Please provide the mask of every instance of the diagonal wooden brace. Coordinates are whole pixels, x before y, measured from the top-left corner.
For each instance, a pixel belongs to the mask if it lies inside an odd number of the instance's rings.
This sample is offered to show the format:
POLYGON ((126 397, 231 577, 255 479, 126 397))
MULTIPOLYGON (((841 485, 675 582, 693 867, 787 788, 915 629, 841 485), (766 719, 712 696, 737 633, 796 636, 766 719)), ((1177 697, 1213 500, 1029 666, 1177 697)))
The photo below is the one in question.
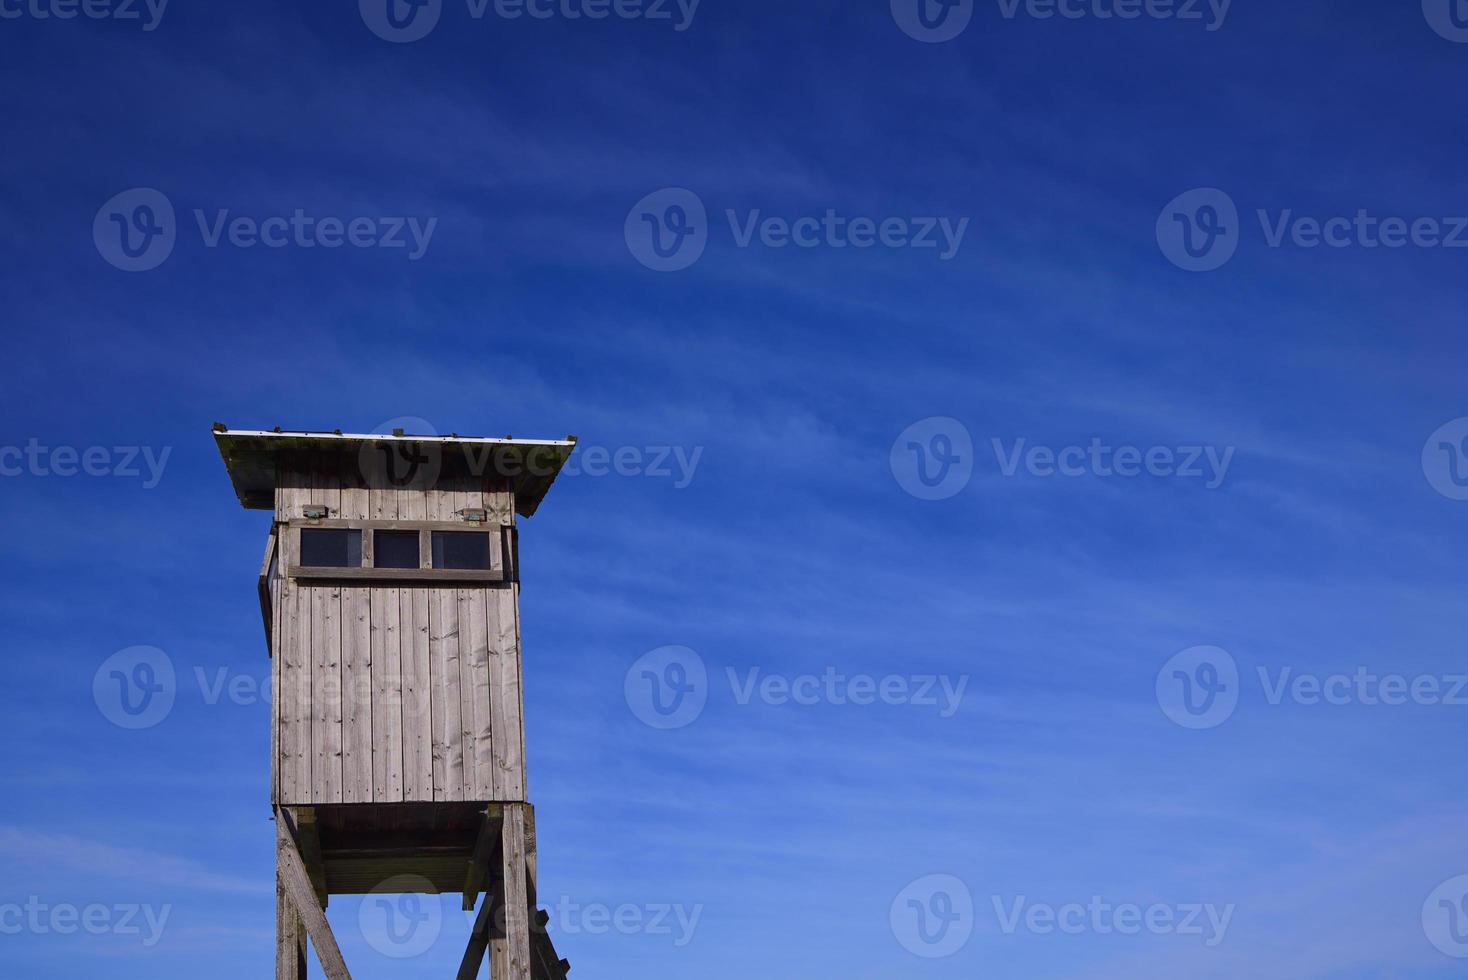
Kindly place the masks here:
POLYGON ((488 878, 492 863, 497 856, 501 845, 504 807, 500 804, 489 804, 486 808, 465 881, 462 907, 464 911, 473 910, 488 878))
POLYGON ((289 811, 277 806, 276 811, 277 837, 277 865, 281 884, 304 925, 328 980, 350 980, 350 975, 300 854, 295 829, 289 811))

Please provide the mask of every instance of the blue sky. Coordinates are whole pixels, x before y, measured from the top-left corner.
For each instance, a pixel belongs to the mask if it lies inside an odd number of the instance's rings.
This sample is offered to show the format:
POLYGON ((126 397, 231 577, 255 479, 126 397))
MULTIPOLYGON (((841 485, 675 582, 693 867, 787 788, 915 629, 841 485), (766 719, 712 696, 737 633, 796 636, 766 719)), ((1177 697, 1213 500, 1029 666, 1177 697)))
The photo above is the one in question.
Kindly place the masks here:
MULTIPOLYGON (((447 0, 426 37, 393 43, 369 3, 168 4, 155 20, 38 17, 48 3, 1 0, 0 66, 6 97, 0 228, 8 368, 1 447, 9 760, 0 770, 0 963, 23 977, 259 977, 271 968, 273 909, 267 706, 252 690, 269 673, 253 589, 268 517, 236 506, 209 425, 373 431, 411 417, 439 432, 581 439, 576 465, 521 530, 529 790, 539 813, 542 900, 576 976, 1082 977, 1438 978, 1461 975, 1468 934, 1468 796, 1456 764, 1468 703, 1371 704, 1356 684, 1317 704, 1308 684, 1361 671, 1451 692, 1464 668, 1461 456, 1465 450, 1460 229, 1465 39, 1444 4, 1232 3, 1225 16, 1102 18, 1089 0, 1075 19, 979 0, 934 19, 962 32, 929 44, 903 0, 707 1, 669 17, 508 17, 447 0), (177 671, 172 712, 151 728, 113 724, 92 686, 104 660, 137 645, 160 649, 177 671), (640 657, 667 647, 702 679, 696 715, 674 729, 644 724, 640 657), (1104 912, 1047 931, 1044 914, 1093 904, 1227 915, 1226 928, 1123 930, 1104 912), (161 199, 173 210, 172 247, 129 272, 115 230, 161 199), (955 249, 851 244, 818 222, 889 224, 891 243, 948 225, 955 249), (830 673, 939 692, 861 704, 800 679, 830 673), (299 212, 313 230, 273 248, 216 228, 299 212), (321 221, 353 222, 375 243, 401 225, 405 247, 322 246, 321 221), (1095 441, 1157 462, 1131 478, 1081 452, 1095 441), (1360 213, 1415 229, 1402 247, 1372 246, 1360 213), (1224 227, 1192 272, 1180 235, 1224 227), (55 907, 94 911, 98 935, 56 926, 55 907), (624 451, 624 471, 598 475, 590 450, 624 451), (1333 226, 1341 244, 1312 247, 1304 218, 1333 226), (683 250, 658 272, 651 229, 683 250), (1222 670, 1214 703, 1180 688, 1212 677, 1222 670), (816 236, 787 246, 773 217, 816 236)), ((426 952, 399 960, 350 897, 330 909, 355 976, 448 976, 468 928, 451 897, 426 952)))

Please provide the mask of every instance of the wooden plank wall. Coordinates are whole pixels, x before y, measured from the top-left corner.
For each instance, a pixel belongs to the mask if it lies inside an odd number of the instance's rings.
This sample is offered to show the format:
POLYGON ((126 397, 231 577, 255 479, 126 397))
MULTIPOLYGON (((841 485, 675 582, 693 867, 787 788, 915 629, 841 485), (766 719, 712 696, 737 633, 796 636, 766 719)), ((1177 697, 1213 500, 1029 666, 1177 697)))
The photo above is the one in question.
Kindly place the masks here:
MULTIPOLYGON (((275 614, 273 634, 275 803, 288 806, 336 803, 526 800, 517 585, 345 584, 282 577, 271 583, 275 614)), ((300 520, 305 505, 324 505, 332 518, 371 520, 458 520, 464 508, 485 508, 490 529, 515 521, 511 492, 486 488, 483 478, 446 478, 430 491, 367 486, 353 459, 325 471, 316 460, 286 460, 277 481, 276 522, 300 520)), ((281 531, 282 568, 295 562, 293 535, 281 531)), ((493 535, 494 565, 504 568, 499 535, 493 535)))

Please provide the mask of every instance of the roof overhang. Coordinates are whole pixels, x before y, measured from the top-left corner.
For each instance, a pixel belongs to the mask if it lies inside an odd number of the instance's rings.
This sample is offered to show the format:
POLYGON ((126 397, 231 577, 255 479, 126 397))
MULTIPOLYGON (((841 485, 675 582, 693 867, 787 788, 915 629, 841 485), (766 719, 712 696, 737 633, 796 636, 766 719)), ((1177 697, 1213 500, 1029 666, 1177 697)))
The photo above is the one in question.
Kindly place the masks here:
POLYGON ((328 456, 370 455, 374 447, 399 444, 418 453, 431 453, 442 475, 482 475, 508 481, 515 495, 516 512, 525 518, 532 515, 577 443, 573 436, 563 440, 538 440, 406 434, 346 434, 339 432, 232 430, 217 424, 213 434, 240 502, 247 509, 274 509, 279 458, 286 453, 304 453, 328 456))

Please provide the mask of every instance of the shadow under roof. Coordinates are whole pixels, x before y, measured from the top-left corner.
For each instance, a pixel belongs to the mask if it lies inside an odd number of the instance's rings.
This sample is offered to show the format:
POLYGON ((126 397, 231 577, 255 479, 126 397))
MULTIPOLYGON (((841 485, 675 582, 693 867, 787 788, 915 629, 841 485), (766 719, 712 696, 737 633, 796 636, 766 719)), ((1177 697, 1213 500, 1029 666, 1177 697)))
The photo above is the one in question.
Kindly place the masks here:
POLYGON ((487 472, 501 475, 513 489, 517 514, 527 517, 533 515, 561 468, 574 449, 575 437, 559 440, 541 440, 405 434, 346 434, 336 431, 233 430, 216 423, 213 435, 242 506, 253 509, 274 509, 279 456, 286 453, 308 453, 326 456, 348 456, 378 445, 398 444, 436 450, 443 476, 487 472))

